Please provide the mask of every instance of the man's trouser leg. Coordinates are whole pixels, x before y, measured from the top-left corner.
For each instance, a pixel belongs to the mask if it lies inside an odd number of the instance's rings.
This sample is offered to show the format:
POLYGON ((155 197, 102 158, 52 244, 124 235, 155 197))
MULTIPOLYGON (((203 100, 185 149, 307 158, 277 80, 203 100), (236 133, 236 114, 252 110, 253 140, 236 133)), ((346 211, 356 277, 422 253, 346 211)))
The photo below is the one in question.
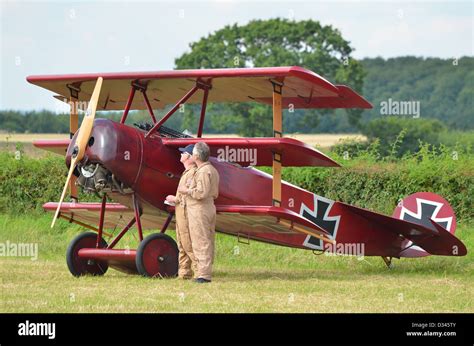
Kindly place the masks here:
POLYGON ((183 278, 192 278, 197 269, 196 268, 197 263, 194 255, 191 243, 188 226, 188 221, 185 216, 183 208, 176 208, 175 212, 176 218, 176 234, 179 253, 178 259, 179 263, 178 277, 183 278))
POLYGON ((214 257, 215 228, 216 214, 214 205, 199 205, 197 206, 187 207, 187 214, 189 222, 189 231, 194 255, 197 262, 197 271, 194 275, 195 278, 203 278, 211 281, 212 271, 212 265, 214 257))

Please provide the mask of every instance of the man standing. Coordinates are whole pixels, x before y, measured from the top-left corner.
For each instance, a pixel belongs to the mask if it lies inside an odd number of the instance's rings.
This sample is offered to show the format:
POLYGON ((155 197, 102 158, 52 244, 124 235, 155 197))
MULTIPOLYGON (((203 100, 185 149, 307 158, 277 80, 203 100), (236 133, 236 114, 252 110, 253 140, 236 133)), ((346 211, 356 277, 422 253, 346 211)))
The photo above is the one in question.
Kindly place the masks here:
POLYGON ((178 191, 180 187, 186 188, 186 186, 190 186, 191 182, 196 170, 196 165, 192 157, 194 145, 189 145, 184 148, 179 148, 181 155, 180 162, 184 165, 185 169, 180 179, 176 196, 172 195, 168 195, 166 198, 167 203, 175 203, 176 231, 176 235, 179 253, 179 264, 178 277, 182 279, 190 279, 193 277, 193 273, 197 272, 196 268, 197 262, 193 250, 190 237, 188 220, 186 214, 186 202, 188 196, 178 191))
POLYGON ((216 209, 214 203, 214 199, 218 198, 219 174, 209 161, 210 150, 207 144, 203 142, 199 142, 195 144, 193 151, 193 158, 197 168, 191 183, 190 187, 179 187, 178 191, 187 195, 186 209, 187 213, 190 234, 193 251, 197 261, 197 277, 194 281, 198 283, 206 283, 211 282, 212 267, 214 256, 215 230, 216 218, 216 209))

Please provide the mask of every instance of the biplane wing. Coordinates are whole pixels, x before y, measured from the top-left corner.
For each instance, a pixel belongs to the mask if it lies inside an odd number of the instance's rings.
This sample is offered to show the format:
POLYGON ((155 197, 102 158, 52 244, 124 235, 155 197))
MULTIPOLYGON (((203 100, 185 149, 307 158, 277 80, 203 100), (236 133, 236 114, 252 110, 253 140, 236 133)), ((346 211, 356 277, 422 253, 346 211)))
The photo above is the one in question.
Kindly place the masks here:
POLYGON ((296 213, 285 208, 272 206, 259 206, 231 205, 225 206, 221 205, 216 207, 217 215, 216 230, 224 233, 244 236, 250 238, 269 238, 268 234, 301 234, 310 235, 324 240, 333 243, 334 241, 330 239, 327 231, 296 213))
MULTIPOLYGON (((72 223, 89 225, 98 225, 100 216, 101 207, 101 203, 91 202, 71 202, 67 203, 65 202, 61 204, 60 213, 60 217, 72 223)), ((134 217, 134 210, 126 206, 119 203, 107 203, 104 215, 104 229, 108 230, 123 227, 134 217)), ((153 214, 149 213, 142 214, 140 220, 143 229, 158 229, 166 220, 169 214, 158 209, 154 209, 153 214)), ((56 202, 48 202, 43 205, 43 210, 50 212, 55 212, 58 205, 56 202)), ((96 230, 94 226, 89 227, 89 229, 96 230)))
MULTIPOLYGON (((217 214, 216 229, 223 233, 230 234, 252 239, 263 239, 270 242, 279 243, 279 235, 310 235, 328 242, 335 242, 328 238, 328 232, 296 213, 284 208, 271 206, 220 205, 216 207, 217 214)), ((60 217, 73 223, 81 225, 87 225, 89 229, 98 230, 93 225, 98 225, 100 216, 101 203, 62 203, 60 210, 60 217)), ((120 229, 135 216, 133 210, 119 203, 107 203, 104 215, 104 226, 105 234, 112 229, 120 229)), ((156 209, 153 214, 145 213, 141 215, 141 224, 143 229, 158 229, 166 220, 169 213, 156 209)), ((58 204, 54 202, 49 202, 43 205, 44 210, 54 212, 58 204)), ((174 208, 170 207, 168 212, 173 212, 174 208)))
MULTIPOLYGON (((90 98, 98 77, 104 78, 98 105, 98 110, 123 110, 126 106, 132 84, 145 91, 150 105, 154 109, 162 108, 169 104, 175 104, 178 98, 194 87, 198 82, 207 85, 210 89, 208 101, 216 103, 223 102, 248 102, 271 103, 273 90, 270 82, 283 84, 282 93, 282 105, 288 109, 291 105, 295 108, 373 108, 369 102, 346 86, 334 85, 314 72, 296 66, 286 67, 210 69, 162 71, 154 72, 137 72, 107 73, 27 76, 27 81, 56 93, 56 98, 69 102, 71 95, 79 102, 87 102, 90 98)), ((134 97, 129 110, 147 109, 147 102, 134 97)), ((201 103, 202 96, 195 94, 188 99, 187 103, 201 103)))
POLYGON ((70 139, 60 139, 58 140, 37 140, 33 141, 33 145, 38 148, 58 154, 64 156, 66 155, 67 149, 70 143, 70 139))
POLYGON ((162 138, 163 144, 170 147, 181 147, 203 141, 208 144, 211 150, 211 155, 222 161, 229 161, 244 166, 272 166, 273 160, 273 154, 276 152, 281 154, 281 162, 282 166, 316 166, 339 167, 339 164, 321 152, 296 139, 281 137, 269 137, 267 138, 162 138))
MULTIPOLYGON (((169 147, 177 148, 203 141, 207 143, 211 149, 211 155, 219 159, 221 156, 226 158, 225 161, 236 163, 242 166, 271 166, 273 161, 273 152, 283 153, 281 162, 283 166, 309 166, 332 167, 339 167, 339 164, 323 153, 313 148, 302 142, 292 138, 279 137, 270 137, 266 138, 162 138, 163 144, 169 147)), ((63 140, 36 140, 32 142, 35 147, 61 155, 65 155, 71 139, 65 139, 63 140)))

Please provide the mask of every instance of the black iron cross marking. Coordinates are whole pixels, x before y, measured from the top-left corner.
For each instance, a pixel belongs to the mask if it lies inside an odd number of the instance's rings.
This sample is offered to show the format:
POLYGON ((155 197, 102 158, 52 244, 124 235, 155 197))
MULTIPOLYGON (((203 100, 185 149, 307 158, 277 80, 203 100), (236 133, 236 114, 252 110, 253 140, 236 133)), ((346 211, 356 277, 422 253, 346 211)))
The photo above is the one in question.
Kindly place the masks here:
MULTIPOLYGON (((303 205, 302 211, 301 215, 314 223, 325 230, 330 234, 330 238, 334 239, 337 232, 338 224, 340 216, 334 217, 328 217, 329 212, 331 206, 333 202, 328 200, 323 200, 315 196, 314 201, 314 210, 313 214, 307 207, 303 205)), ((311 236, 305 242, 317 248, 322 248, 322 241, 321 239, 311 236)))
POLYGON ((448 229, 449 225, 449 218, 437 218, 437 215, 442 206, 441 203, 432 202, 423 200, 418 200, 417 209, 422 209, 416 211, 416 213, 409 210, 402 206, 401 219, 418 224, 426 227, 432 230, 436 231, 435 226, 431 223, 430 219, 431 219, 440 225, 440 226, 449 231, 448 229))

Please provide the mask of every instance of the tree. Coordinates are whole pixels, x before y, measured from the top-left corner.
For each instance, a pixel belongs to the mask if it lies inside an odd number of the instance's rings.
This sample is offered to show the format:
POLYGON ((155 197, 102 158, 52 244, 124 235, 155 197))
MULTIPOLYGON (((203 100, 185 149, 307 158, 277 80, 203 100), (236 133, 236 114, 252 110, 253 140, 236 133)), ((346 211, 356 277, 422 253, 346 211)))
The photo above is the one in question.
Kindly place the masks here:
MULTIPOLYGON (((336 83, 348 84, 357 91, 362 91, 364 74, 361 64, 350 57, 353 50, 347 41, 343 39, 339 31, 331 26, 323 26, 318 21, 308 20, 296 22, 277 18, 268 20, 254 20, 243 26, 229 25, 195 42, 190 44, 191 51, 176 59, 175 64, 177 69, 283 66, 298 65, 309 69, 336 83)), ((226 105, 227 120, 231 121, 239 125, 238 132, 242 135, 268 135, 271 131, 270 107, 253 104, 234 104, 226 105)), ((315 110, 298 110, 291 114, 284 114, 292 117, 295 123, 310 125, 305 127, 306 132, 314 130, 318 122, 319 112, 315 110)), ((348 112, 350 122, 353 126, 358 123, 361 114, 360 110, 348 112)), ((216 120, 218 116, 211 113, 210 120, 216 120)), ((209 114, 213 111, 211 107, 209 114)))
POLYGON ((367 72, 367 76, 364 82, 364 90, 363 94, 374 106, 373 110, 364 112, 362 120, 364 122, 380 117, 380 102, 386 102, 389 98, 395 101, 416 101, 420 103, 422 118, 436 118, 451 128, 464 130, 468 129, 474 129, 474 123, 472 113, 474 106, 474 57, 464 57, 457 59, 421 58, 408 56, 387 59, 377 58, 365 58, 361 62, 367 72))

